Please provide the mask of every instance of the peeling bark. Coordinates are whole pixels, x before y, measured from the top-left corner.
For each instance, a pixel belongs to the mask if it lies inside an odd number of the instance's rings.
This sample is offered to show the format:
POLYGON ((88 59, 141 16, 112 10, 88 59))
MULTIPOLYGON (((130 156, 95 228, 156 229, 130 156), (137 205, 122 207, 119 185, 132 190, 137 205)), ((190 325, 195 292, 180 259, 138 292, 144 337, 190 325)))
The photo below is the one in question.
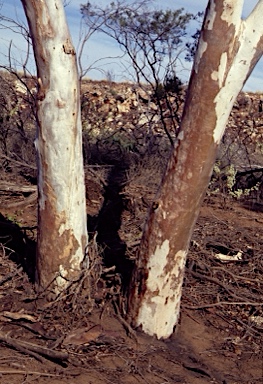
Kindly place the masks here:
POLYGON ((35 142, 38 160, 38 223, 37 266, 37 279, 40 286, 44 290, 47 286, 57 293, 66 287, 68 283, 78 276, 88 240, 87 236, 84 173, 82 151, 82 136, 79 88, 75 51, 72 44, 61 0, 22 0, 23 5, 28 22, 33 43, 34 52, 37 68, 39 88, 37 100, 37 137, 35 142))
POLYGON ((201 204, 211 176, 218 146, 223 135, 228 118, 235 100, 255 65, 262 55, 263 47, 263 25, 261 21, 263 10, 263 1, 261 0, 246 20, 241 20, 243 0, 210 0, 208 5, 192 72, 177 144, 170 159, 160 188, 146 224, 131 283, 129 301, 129 315, 134 326, 139 327, 148 334, 155 335, 159 338, 166 338, 171 335, 179 317, 180 301, 187 252, 194 226, 198 216, 201 204))

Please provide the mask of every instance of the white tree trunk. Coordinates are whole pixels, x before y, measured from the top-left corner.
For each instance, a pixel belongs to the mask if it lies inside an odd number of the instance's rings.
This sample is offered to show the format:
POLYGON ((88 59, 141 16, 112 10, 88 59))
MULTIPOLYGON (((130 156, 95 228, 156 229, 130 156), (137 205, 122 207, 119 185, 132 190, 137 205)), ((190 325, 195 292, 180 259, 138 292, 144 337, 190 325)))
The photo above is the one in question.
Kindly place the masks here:
POLYGON ((240 20, 244 0, 210 0, 208 5, 192 72, 177 145, 168 163, 161 187, 149 216, 143 236, 131 284, 129 302, 129 313, 132 323, 150 335, 155 335, 159 338, 166 338, 171 335, 179 317, 180 303, 185 263, 191 236, 212 171, 218 147, 234 102, 249 75, 262 54, 263 48, 263 0, 258 1, 257 6, 246 20, 240 20))
POLYGON ((38 282, 42 289, 48 287, 57 293, 66 287, 68 283, 78 276, 88 240, 86 221, 86 209, 84 175, 82 151, 82 135, 79 87, 75 51, 72 44, 65 16, 62 0, 21 0, 27 17, 33 44, 39 87, 37 99, 37 108, 38 128, 36 142, 36 146, 38 157, 38 189, 39 193, 38 212, 37 276, 38 282))

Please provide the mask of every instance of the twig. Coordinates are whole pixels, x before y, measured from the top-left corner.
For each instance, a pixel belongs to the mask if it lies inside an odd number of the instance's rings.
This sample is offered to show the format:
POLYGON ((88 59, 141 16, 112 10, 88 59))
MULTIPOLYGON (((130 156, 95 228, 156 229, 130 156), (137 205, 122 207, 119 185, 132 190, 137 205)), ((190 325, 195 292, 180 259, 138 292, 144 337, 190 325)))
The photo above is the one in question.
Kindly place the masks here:
POLYGON ((224 305, 245 305, 258 306, 262 306, 263 304, 263 302, 248 302, 244 301, 246 302, 221 302, 206 304, 195 306, 182 305, 183 308, 194 310, 202 309, 207 308, 219 306, 224 305))
POLYGON ((37 191, 37 186, 27 185, 20 185, 12 183, 6 182, 7 181, 3 182, 0 181, 0 189, 1 191, 18 192, 32 193, 37 191))
POLYGON ((219 267, 213 267, 213 270, 218 271, 216 270, 222 271, 231 275, 235 280, 236 281, 241 280, 245 280, 245 282, 251 282, 260 283, 260 279, 255 279, 247 277, 239 276, 241 275, 236 275, 231 272, 225 268, 219 267))
POLYGON ((35 371, 19 370, 0 370, 0 374, 2 375, 6 374, 10 374, 29 375, 36 375, 48 377, 61 377, 61 376, 57 374, 53 374, 49 373, 35 371))
POLYGON ((239 300, 244 300, 244 297, 240 297, 230 290, 227 286, 217 279, 210 276, 204 275, 194 271, 187 268, 185 269, 192 274, 194 276, 201 279, 206 280, 210 282, 214 283, 219 286, 223 288, 226 292, 234 298, 238 299, 239 300))
MULTIPOLYGON (((61 374, 56 374, 44 372, 35 371, 19 370, 0 370, 0 374, 9 374, 30 375, 35 375, 49 377, 60 377, 61 379, 61 374)), ((70 376, 79 376, 79 373, 67 373, 63 372, 63 375, 70 376)))
POLYGON ((2 334, 1 332, 0 334, 0 341, 1 341, 12 347, 21 352, 29 355, 33 357, 42 363, 46 362, 45 361, 43 357, 32 351, 24 346, 22 346, 20 342, 2 334))
POLYGON ((1 341, 7 344, 20 351, 28 354, 34 357, 38 360, 44 363, 44 359, 41 357, 43 356, 46 358, 54 360, 58 360, 63 361, 68 359, 68 353, 66 352, 62 352, 53 350, 39 345, 30 343, 16 339, 10 338, 12 337, 7 336, 2 332, 0 332, 0 341, 1 341))
POLYGON ((137 338, 136 333, 131 327, 126 320, 122 317, 118 306, 114 300, 113 301, 113 305, 116 312, 116 316, 127 332, 130 337, 135 340, 136 343, 138 343, 138 339, 137 338))
POLYGON ((200 374, 204 376, 210 377, 210 378, 212 377, 210 373, 206 370, 202 368, 200 368, 198 364, 194 365, 192 364, 193 365, 183 363, 182 366, 186 369, 200 374))
POLYGON ((33 166, 27 163, 15 160, 11 157, 7 156, 3 154, 1 154, 1 157, 6 159, 18 165, 19 165, 35 170, 38 168, 35 166, 33 166))
POLYGON ((1 279, 0 280, 0 286, 4 284, 6 282, 12 278, 16 275, 21 273, 23 270, 23 269, 21 266, 19 269, 11 272, 5 276, 1 279))
POLYGON ((12 208, 16 207, 16 208, 20 206, 26 206, 37 201, 37 192, 33 192, 32 194, 23 200, 18 202, 10 203, 6 203, 5 206, 7 208, 12 208))

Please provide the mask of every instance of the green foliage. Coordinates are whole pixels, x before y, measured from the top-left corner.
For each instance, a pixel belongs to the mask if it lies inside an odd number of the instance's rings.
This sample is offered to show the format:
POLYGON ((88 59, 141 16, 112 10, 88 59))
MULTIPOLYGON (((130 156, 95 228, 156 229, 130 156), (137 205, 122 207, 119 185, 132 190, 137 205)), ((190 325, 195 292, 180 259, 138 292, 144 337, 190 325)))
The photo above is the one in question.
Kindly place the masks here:
POLYGON ((257 181, 254 185, 248 186, 238 187, 238 177, 237 179, 238 173, 236 167, 232 164, 226 165, 228 166, 222 167, 221 161, 217 161, 214 166, 213 175, 209 187, 209 193, 214 194, 220 192, 227 196, 230 196, 238 200, 245 197, 249 196, 253 192, 259 191, 262 181, 257 181))
POLYGON ((185 34, 187 23, 190 21, 191 15, 183 13, 183 9, 173 11, 171 10, 150 10, 145 7, 145 9, 129 9, 117 10, 109 19, 108 25, 114 28, 118 28, 123 35, 122 38, 124 43, 124 37, 128 37, 133 38, 143 46, 148 43, 151 47, 158 47, 158 54, 163 55, 168 54, 168 47, 167 43, 169 42, 173 45, 177 45, 182 42, 182 38, 185 34))
POLYGON ((157 10, 150 7, 151 1, 135 1, 132 3, 117 1, 103 8, 89 2, 81 7, 81 12, 85 21, 89 28, 106 34, 116 40, 120 47, 128 56, 136 73, 136 77, 138 81, 154 82, 160 84, 175 67, 175 62, 182 46, 188 24, 193 17, 192 14, 184 12, 184 9, 170 10, 172 9, 161 10, 157 10))
POLYGON ((174 74, 168 74, 164 82, 164 88, 167 93, 171 92, 172 93, 179 94, 181 93, 183 88, 183 84, 181 80, 174 74))
POLYGON ((20 227, 22 226, 21 219, 18 219, 18 215, 16 214, 7 214, 6 217, 6 219, 14 224, 19 226, 20 227))
POLYGON ((191 37, 192 37, 192 40, 191 40, 186 43, 187 53, 185 58, 187 61, 191 61, 194 59, 195 53, 196 52, 200 36, 201 30, 201 20, 203 19, 204 13, 202 12, 198 12, 197 14, 193 19, 198 22, 199 26, 199 27, 196 31, 191 37))
POLYGON ((154 97, 157 99, 163 99, 169 94, 171 94, 180 95, 183 89, 183 84, 179 78, 175 75, 170 75, 164 80, 163 84, 156 84, 155 92, 154 93, 154 97))
POLYGON ((91 33, 95 31, 102 32, 114 39, 125 54, 125 71, 132 76, 139 86, 144 90, 150 88, 155 101, 163 128, 172 146, 177 133, 180 121, 179 101, 170 99, 170 95, 179 97, 182 90, 182 84, 177 75, 177 64, 184 50, 188 24, 194 18, 192 14, 185 12, 183 8, 175 10, 167 9, 154 9, 151 1, 135 1, 131 3, 123 1, 113 2, 104 8, 89 2, 81 7, 83 17, 91 33))

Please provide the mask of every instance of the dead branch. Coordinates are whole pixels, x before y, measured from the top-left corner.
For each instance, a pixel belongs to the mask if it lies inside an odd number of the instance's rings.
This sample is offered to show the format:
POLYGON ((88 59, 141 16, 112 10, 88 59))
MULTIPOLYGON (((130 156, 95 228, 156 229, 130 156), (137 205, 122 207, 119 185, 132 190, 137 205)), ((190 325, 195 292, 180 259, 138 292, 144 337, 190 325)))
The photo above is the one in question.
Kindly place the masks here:
POLYGON ((24 200, 16 202, 11 203, 7 203, 5 204, 5 208, 16 208, 22 206, 27 206, 31 204, 36 202, 37 200, 37 191, 36 191, 26 198, 24 200))
POLYGON ((20 352, 27 354, 30 356, 34 357, 34 358, 42 363, 46 362, 45 361, 40 355, 21 345, 18 341, 13 339, 8 336, 5 336, 1 331, 0 336, 0 341, 1 341, 10 346, 13 348, 14 348, 20 352))
POLYGON ((136 333, 131 327, 127 321, 123 318, 121 314, 118 306, 115 300, 112 300, 114 308, 116 313, 115 315, 120 322, 122 326, 123 326, 127 333, 129 337, 130 337, 137 343, 138 343, 138 339, 136 335, 136 333))
MULTIPOLYGON (((3 375, 11 375, 15 374, 22 375, 34 375, 48 377, 56 377, 61 378, 61 374, 59 373, 56 374, 44 372, 35 371, 21 370, 0 370, 0 374, 3 375)), ((75 372, 77 373, 72 372, 68 373, 63 372, 63 375, 70 376, 75 376, 73 377, 79 376, 79 373, 75 372)))
POLYGON ((13 158, 3 154, 0 155, 0 157, 5 159, 14 163, 14 164, 29 168, 35 170, 37 169, 37 167, 21 161, 15 160, 13 158))
POLYGON ((20 185, 4 181, 5 182, 1 182, 0 180, 0 189, 1 191, 16 192, 28 193, 32 192, 36 192, 37 188, 37 186, 27 185, 20 185))
POLYGON ((194 310, 209 308, 224 305, 243 305, 258 306, 262 306, 263 304, 263 302, 249 302, 245 301, 241 302, 233 302, 221 301, 223 302, 219 302, 207 304, 203 304, 196 306, 194 306, 182 305, 183 308, 193 310, 194 310))
MULTIPOLYGON (((247 300, 243 298, 245 297, 241 297, 237 295, 230 289, 227 286, 217 279, 210 276, 204 275, 200 273, 194 271, 187 268, 186 267, 186 271, 192 274, 193 276, 203 280, 206 280, 215 284, 219 286, 225 290, 229 295, 238 300, 243 301, 247 300)), ((255 305, 255 303, 250 303, 250 305, 255 305)))
POLYGON ((1 279, 0 280, 0 286, 4 284, 6 282, 11 279, 15 276, 19 274, 23 271, 23 269, 21 266, 20 268, 11 272, 5 276, 1 279))
POLYGON ((232 276, 232 277, 235 281, 242 280, 246 282, 247 283, 251 283, 256 282, 254 283, 260 284, 260 279, 254 279, 249 277, 245 277, 238 275, 234 274, 227 269, 222 267, 213 267, 213 271, 222 271, 223 273, 227 273, 232 276))
POLYGON ((0 341, 1 341, 14 348, 22 352, 32 356, 41 362, 44 363, 44 361, 43 357, 46 358, 57 361, 64 361, 68 359, 68 353, 66 352, 57 351, 35 344, 16 339, 10 337, 6 335, 2 332, 0 330, 0 341))

